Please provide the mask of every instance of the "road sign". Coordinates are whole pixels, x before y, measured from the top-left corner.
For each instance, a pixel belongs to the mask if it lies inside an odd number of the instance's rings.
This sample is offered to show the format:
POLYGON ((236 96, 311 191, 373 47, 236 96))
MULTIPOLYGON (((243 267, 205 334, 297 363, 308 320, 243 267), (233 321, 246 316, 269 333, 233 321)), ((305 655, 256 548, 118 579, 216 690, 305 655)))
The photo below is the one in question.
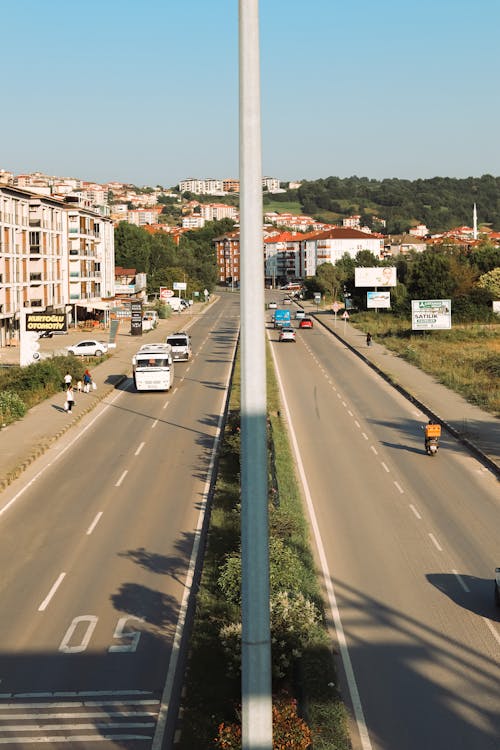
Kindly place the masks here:
POLYGON ((347 320, 349 319, 349 315, 347 311, 344 311, 344 312, 341 317, 345 320, 347 320))
POLYGON ((334 302, 332 306, 333 311, 335 314, 341 309, 342 305, 338 302, 334 302))

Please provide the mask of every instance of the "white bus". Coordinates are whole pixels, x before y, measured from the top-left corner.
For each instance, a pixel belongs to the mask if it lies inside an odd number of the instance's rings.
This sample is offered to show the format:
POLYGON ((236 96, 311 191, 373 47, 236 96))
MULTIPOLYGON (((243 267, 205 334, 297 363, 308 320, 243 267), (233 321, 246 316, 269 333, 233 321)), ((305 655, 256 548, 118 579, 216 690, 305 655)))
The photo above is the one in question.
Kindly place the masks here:
POLYGON ((156 390, 169 391, 173 384, 174 372, 174 365, 171 346, 164 343, 150 343, 142 346, 132 359, 134 384, 137 391, 149 391, 156 390))

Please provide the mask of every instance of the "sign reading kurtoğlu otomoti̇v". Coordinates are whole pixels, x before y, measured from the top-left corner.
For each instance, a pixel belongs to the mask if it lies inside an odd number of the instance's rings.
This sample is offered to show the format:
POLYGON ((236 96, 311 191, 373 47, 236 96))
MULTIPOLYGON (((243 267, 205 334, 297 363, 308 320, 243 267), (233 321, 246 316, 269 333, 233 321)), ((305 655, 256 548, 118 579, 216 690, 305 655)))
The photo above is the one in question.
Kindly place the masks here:
POLYGON ((411 304, 412 314, 412 330, 442 330, 451 328, 451 300, 448 299, 444 300, 412 300, 411 304))

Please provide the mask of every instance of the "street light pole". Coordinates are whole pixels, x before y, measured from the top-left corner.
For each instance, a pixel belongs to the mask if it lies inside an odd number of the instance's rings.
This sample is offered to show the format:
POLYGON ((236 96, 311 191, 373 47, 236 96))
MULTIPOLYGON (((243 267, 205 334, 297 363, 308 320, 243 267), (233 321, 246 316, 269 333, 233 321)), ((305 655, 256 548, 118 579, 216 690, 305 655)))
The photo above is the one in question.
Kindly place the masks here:
POLYGON ((271 648, 270 643, 268 495, 267 478, 267 417, 265 332, 262 203, 261 134, 259 56, 258 0, 239 0, 239 43, 240 85, 239 108, 241 247, 240 265, 241 353, 241 475, 242 601, 242 750, 272 750, 271 648))

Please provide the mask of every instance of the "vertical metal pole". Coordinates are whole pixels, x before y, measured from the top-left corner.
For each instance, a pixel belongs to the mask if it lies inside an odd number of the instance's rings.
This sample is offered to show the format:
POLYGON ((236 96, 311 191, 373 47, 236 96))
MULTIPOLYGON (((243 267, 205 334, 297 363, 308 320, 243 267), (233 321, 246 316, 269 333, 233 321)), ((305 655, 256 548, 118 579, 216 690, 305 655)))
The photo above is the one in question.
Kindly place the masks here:
POLYGON ((239 0, 240 122, 240 180, 241 316, 241 417, 242 575, 242 750, 272 750, 271 650, 270 645, 267 457, 266 425, 267 421, 263 241, 259 49, 258 0, 239 0))

